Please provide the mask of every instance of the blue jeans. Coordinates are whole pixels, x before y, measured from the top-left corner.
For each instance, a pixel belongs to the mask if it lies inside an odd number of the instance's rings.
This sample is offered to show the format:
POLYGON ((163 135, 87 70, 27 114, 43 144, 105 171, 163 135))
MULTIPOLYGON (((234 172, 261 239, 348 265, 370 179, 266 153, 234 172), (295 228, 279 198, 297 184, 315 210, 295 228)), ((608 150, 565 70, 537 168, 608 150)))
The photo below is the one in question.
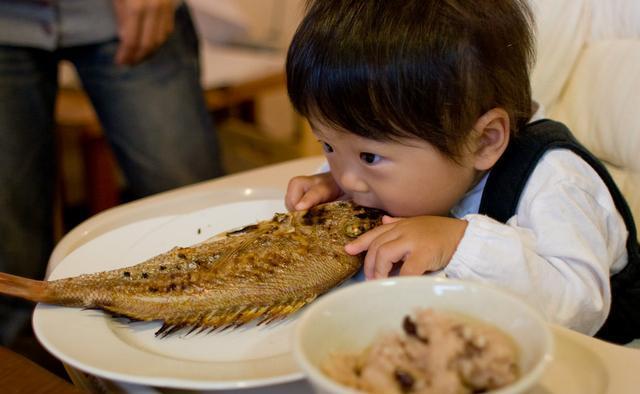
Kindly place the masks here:
MULTIPOLYGON (((180 7, 176 12, 175 31, 164 45, 145 61, 135 66, 118 66, 113 63, 118 41, 58 49, 52 52, 31 48, 0 46, 0 271, 33 278, 42 278, 52 247, 52 206, 56 163, 53 127, 53 113, 57 84, 58 61, 65 59, 73 63, 98 115, 106 136, 124 173, 131 196, 137 198, 222 175, 216 134, 202 96, 198 55, 198 40, 186 7, 180 7)), ((16 310, 23 311, 32 306, 0 296, 0 344, 8 344, 14 330, 8 327, 16 310)))

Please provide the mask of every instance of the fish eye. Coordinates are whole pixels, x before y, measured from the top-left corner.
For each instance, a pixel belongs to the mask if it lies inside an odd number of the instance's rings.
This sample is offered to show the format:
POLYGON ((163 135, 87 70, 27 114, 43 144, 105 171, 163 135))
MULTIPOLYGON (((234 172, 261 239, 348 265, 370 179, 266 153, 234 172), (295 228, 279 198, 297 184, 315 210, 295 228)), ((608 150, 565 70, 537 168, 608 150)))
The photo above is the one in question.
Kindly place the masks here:
POLYGON ((344 234, 351 238, 355 238, 359 236, 364 233, 367 229, 363 226, 362 226, 358 223, 348 223, 344 228, 344 234))
POLYGON ((330 153, 334 152, 334 150, 332 146, 325 142, 321 141, 323 148, 323 149, 325 153, 330 153))
POLYGON ((360 155, 360 159, 367 164, 374 164, 380 161, 382 157, 378 155, 373 153, 367 152, 361 152, 360 155))

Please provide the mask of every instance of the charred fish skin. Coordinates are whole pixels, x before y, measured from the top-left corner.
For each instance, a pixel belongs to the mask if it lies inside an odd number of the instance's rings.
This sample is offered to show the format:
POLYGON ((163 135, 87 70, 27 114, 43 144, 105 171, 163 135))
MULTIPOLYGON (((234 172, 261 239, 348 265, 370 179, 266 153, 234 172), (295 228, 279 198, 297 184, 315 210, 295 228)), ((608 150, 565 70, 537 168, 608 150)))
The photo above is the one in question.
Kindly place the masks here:
POLYGON ((100 309, 116 316, 122 316, 137 321, 161 320, 164 324, 157 335, 168 335, 182 328, 209 330, 240 326, 255 319, 265 324, 289 315, 350 277, 361 268, 363 256, 350 256, 344 250, 344 245, 354 238, 380 224, 384 211, 359 206, 350 201, 337 201, 316 206, 306 211, 275 214, 272 219, 220 234, 191 247, 177 247, 134 266, 48 282, 32 281, 0 273, 0 292, 36 301, 68 306, 100 309))

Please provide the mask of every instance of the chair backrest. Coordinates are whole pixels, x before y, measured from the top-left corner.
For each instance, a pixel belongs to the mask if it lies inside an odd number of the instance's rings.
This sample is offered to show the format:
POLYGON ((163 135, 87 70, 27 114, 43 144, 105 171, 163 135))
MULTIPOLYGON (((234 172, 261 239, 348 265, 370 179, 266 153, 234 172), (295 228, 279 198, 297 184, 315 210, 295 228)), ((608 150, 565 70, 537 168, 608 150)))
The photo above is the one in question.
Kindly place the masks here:
POLYGON ((545 106, 548 117, 565 123, 579 140, 606 164, 628 202, 638 225, 640 221, 640 0, 531 0, 537 23, 537 61, 532 74, 532 85, 534 98, 545 106))

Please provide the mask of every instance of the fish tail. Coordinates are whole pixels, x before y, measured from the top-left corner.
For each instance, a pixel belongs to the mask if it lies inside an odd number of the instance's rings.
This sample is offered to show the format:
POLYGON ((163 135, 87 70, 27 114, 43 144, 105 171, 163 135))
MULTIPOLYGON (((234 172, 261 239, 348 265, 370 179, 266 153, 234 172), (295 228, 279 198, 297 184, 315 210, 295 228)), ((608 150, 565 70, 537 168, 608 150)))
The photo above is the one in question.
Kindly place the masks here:
POLYGON ((46 302, 48 299, 47 282, 43 281, 35 280, 0 272, 0 294, 4 294, 29 300, 35 302, 46 302))

